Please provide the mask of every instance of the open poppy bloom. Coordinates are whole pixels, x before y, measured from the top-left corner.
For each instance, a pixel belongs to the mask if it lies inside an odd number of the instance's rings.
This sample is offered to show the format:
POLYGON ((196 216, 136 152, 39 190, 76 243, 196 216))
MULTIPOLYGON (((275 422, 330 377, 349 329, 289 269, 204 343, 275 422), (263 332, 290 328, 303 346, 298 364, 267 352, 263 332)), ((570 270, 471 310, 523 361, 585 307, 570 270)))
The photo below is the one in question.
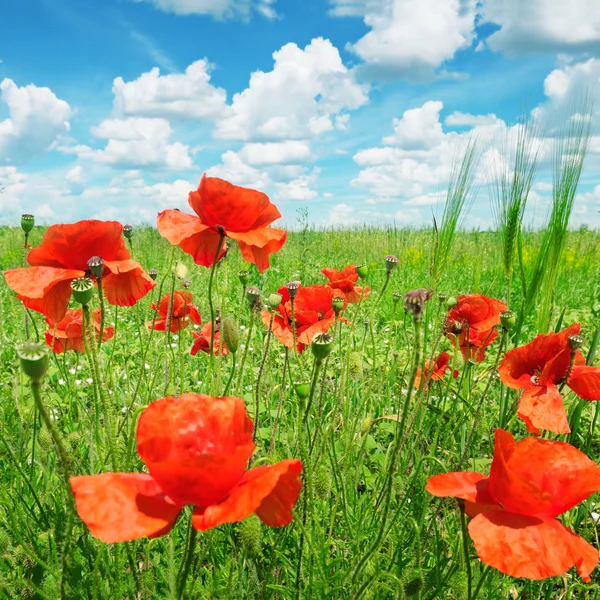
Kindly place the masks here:
POLYGON ((207 395, 185 394, 177 398, 169 397, 151 403, 142 413, 138 422, 136 436, 139 456, 147 466, 149 473, 110 473, 70 478, 78 514, 95 537, 107 543, 121 542, 146 537, 158 537, 170 532, 184 505, 193 505, 192 526, 198 530, 206 530, 222 524, 240 521, 254 513, 267 525, 277 527, 287 525, 293 519, 292 510, 300 493, 302 464, 299 460, 289 459, 275 464, 246 470, 247 462, 255 448, 252 438, 253 424, 241 399, 236 397, 215 398, 207 395))
POLYGON ((196 214, 192 215, 175 210, 165 210, 158 214, 157 225, 160 234, 172 244, 177 245, 185 252, 192 256, 196 264, 209 267, 226 252, 226 242, 220 238, 222 234, 237 241, 244 260, 255 264, 262 274, 269 266, 269 255, 279 251, 287 239, 287 231, 266 227, 281 216, 276 206, 271 203, 267 195, 255 190, 236 186, 224 180, 204 175, 197 190, 189 193, 188 203, 196 214), (217 247, 221 239, 221 249, 217 247))
POLYGON ((435 496, 444 497, 451 496, 464 500, 464 510, 471 518, 468 529, 479 557, 484 563, 510 576, 538 580, 563 574, 575 565, 584 581, 590 581, 590 574, 598 562, 599 554, 594 547, 560 523, 555 517, 567 511, 600 489, 600 467, 578 450, 566 443, 531 437, 516 443, 511 434, 498 428, 495 433, 495 449, 489 477, 476 472, 457 472, 431 476, 425 489, 435 496))
MULTIPOLYGON (((434 361, 430 377, 430 361, 427 360, 424 367, 424 381, 426 386, 429 377, 431 381, 440 380, 444 377, 446 370, 451 369, 449 362, 450 361, 450 357, 449 353, 444 351, 440 353, 435 361, 434 361)), ((420 388, 421 380, 422 370, 418 367, 414 383, 415 388, 420 388)), ((454 378, 458 378, 458 371, 453 369, 452 374, 454 378)))
MULTIPOLYGON (((188 326, 188 317, 194 324, 201 325, 201 320, 198 309, 192 302, 192 294, 188 292, 174 291, 171 309, 171 315, 170 332, 175 333, 188 326)), ((147 328, 165 332, 169 318, 168 313, 171 294, 166 294, 160 301, 157 308, 156 303, 152 303, 152 309, 157 310, 161 317, 154 320, 154 327, 152 321, 147 322, 147 328)))
POLYGON ((481 294, 458 295, 458 302, 456 306, 449 310, 446 320, 447 335, 452 341, 454 345, 458 344, 465 360, 470 358, 480 363, 485 357, 485 348, 492 344, 499 334, 495 328, 500 322, 500 313, 506 310, 507 306, 499 300, 487 297, 481 294))
MULTIPOLYGON (((206 323, 201 329, 199 333, 193 331, 192 334, 194 341, 191 349, 190 354, 195 356, 200 351, 210 354, 211 323, 206 323)), ((219 326, 218 322, 214 333, 213 350, 213 354, 216 356, 222 355, 224 356, 228 355, 229 351, 224 341, 221 343, 219 326)))
POLYGON ((331 268, 326 268, 322 269, 322 273, 330 280, 329 287, 340 290, 344 295, 348 303, 357 303, 360 299, 361 293, 365 299, 369 294, 370 290, 369 286, 364 288, 364 293, 362 287, 354 287, 358 280, 358 274, 356 270, 356 265, 349 265, 341 271, 337 271, 331 268))
MULTIPOLYGON (((317 333, 327 333, 331 327, 335 324, 336 316, 332 306, 333 297, 344 297, 343 293, 326 285, 315 285, 303 288, 300 284, 294 300, 294 312, 296 327, 297 348, 300 353, 304 350, 305 346, 310 344, 317 333)), ((293 338, 291 300, 288 289, 284 286, 277 291, 283 299, 276 310, 272 326, 273 333, 282 344, 293 350, 293 338)), ((261 317, 263 322, 268 328, 271 318, 271 313, 262 310, 261 317)), ((345 302, 344 310, 348 303, 345 302)))
MULTIPOLYGON (((45 334, 45 338, 48 345, 55 353, 61 353, 67 350, 73 350, 81 353, 85 353, 85 346, 83 338, 83 312, 82 309, 68 310, 63 318, 56 324, 51 318, 47 317, 46 322, 49 327, 45 334)), ((96 340, 98 340, 100 335, 101 321, 101 310, 97 307, 93 312, 91 320, 96 340)), ((103 333, 103 343, 114 336, 114 327, 105 327, 103 333)))
POLYGON ((65 316, 71 294, 70 281, 90 275, 87 262, 91 257, 101 257, 103 261, 102 288, 109 304, 121 306, 132 306, 156 285, 137 262, 131 259, 122 237, 123 226, 119 222, 109 221, 86 220, 71 224, 52 225, 47 230, 40 245, 29 252, 27 260, 31 267, 10 270, 3 273, 8 285, 27 308, 37 311, 57 322, 65 316))
POLYGON ((511 388, 524 390, 517 410, 518 416, 525 421, 528 431, 539 435, 542 429, 558 433, 569 433, 570 429, 562 397, 557 386, 567 377, 572 354, 574 351, 574 361, 570 376, 566 384, 580 397, 587 400, 600 400, 600 367, 585 366, 585 359, 579 350, 571 350, 568 337, 579 334, 580 325, 576 323, 560 332, 539 335, 531 342, 508 352, 500 363, 499 372, 502 382, 511 388))

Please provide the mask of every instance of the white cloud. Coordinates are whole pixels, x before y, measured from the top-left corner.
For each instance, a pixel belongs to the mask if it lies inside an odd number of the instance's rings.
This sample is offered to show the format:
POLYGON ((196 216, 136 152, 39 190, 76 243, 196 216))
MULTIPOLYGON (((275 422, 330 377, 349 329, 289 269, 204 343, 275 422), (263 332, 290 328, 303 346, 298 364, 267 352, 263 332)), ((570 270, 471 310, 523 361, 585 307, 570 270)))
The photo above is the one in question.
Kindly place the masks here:
POLYGON ((511 54, 533 51, 554 51, 578 49, 584 50, 600 44, 600 3, 596 0, 571 0, 567 2, 558 2, 554 0, 488 0, 483 3, 482 14, 484 20, 500 26, 487 40, 487 44, 491 49, 511 54))
POLYGON ((333 206, 329 211, 327 222, 329 225, 336 226, 348 226, 357 223, 358 221, 354 215, 355 209, 349 205, 344 203, 340 203, 333 206))
POLYGON ((333 13, 339 16, 362 16, 370 31, 348 48, 365 62, 364 68, 371 74, 377 77, 402 76, 413 78, 429 77, 445 61, 452 59, 458 50, 469 47, 474 39, 476 0, 334 0, 333 13))
POLYGON ((455 111, 445 119, 445 125, 458 127, 465 126, 469 127, 495 125, 501 122, 495 114, 482 115, 473 115, 469 113, 463 113, 459 111, 455 111))
POLYGON ((255 11, 267 18, 272 19, 277 16, 273 7, 274 0, 135 0, 139 2, 143 1, 150 2, 157 8, 165 12, 174 13, 180 15, 209 15, 219 19, 246 19, 255 11))
POLYGON ((20 88, 10 79, 5 79, 0 82, 0 99, 7 105, 9 117, 0 122, 0 163, 18 165, 26 162, 33 157, 46 151, 63 135, 69 131, 69 122, 72 112, 68 103, 60 99, 47 87, 38 87, 32 84, 20 88))
POLYGON ((555 69, 548 75, 544 81, 544 92, 547 97, 556 102, 562 102, 563 100, 572 101, 573 96, 578 92, 586 92, 588 89, 595 90, 600 82, 600 59, 592 58, 586 61, 581 62, 555 69))
POLYGON ((353 110, 367 103, 367 88, 357 83, 352 72, 343 65, 338 51, 328 39, 316 38, 302 50, 296 44, 288 43, 273 54, 274 66, 271 72, 256 71, 251 75, 249 87, 242 92, 234 95, 233 100, 224 117, 218 120, 215 132, 216 138, 250 141, 269 141, 313 138, 333 129, 347 127, 347 111, 353 110))
POLYGON ((85 187, 86 181, 83 175, 83 169, 81 165, 77 165, 68 171, 65 176, 65 183, 69 188, 72 194, 77 195, 82 193, 85 187))
POLYGON ((317 197, 317 192, 309 187, 315 183, 319 170, 315 169, 311 174, 301 176, 287 183, 277 183, 275 186, 275 199, 285 201, 310 201, 317 197))
POLYGON ((193 120, 213 119, 224 112, 226 100, 226 90, 214 87, 210 82, 210 64, 204 59, 193 62, 186 68, 185 73, 178 74, 160 75, 159 68, 154 68, 130 82, 125 82, 122 77, 116 78, 113 83, 114 107, 117 114, 128 116, 162 117, 170 119, 193 120))
POLYGON ((310 146, 307 142, 292 140, 288 140, 283 142, 259 143, 253 143, 245 144, 239 152, 240 158, 245 162, 253 166, 258 166, 295 163, 302 163, 311 159, 311 151, 310 146))
POLYGON ((428 101, 420 107, 406 110, 401 119, 393 119, 394 134, 383 138, 384 144, 400 146, 405 149, 426 149, 438 144, 444 137, 440 120, 440 112, 443 107, 443 103, 439 101, 428 101))
POLYGON ((221 164, 210 168, 206 173, 210 176, 226 179, 234 184, 261 190, 267 187, 270 181, 269 174, 265 171, 261 171, 245 163, 236 152, 230 150, 224 153, 221 157, 221 164))

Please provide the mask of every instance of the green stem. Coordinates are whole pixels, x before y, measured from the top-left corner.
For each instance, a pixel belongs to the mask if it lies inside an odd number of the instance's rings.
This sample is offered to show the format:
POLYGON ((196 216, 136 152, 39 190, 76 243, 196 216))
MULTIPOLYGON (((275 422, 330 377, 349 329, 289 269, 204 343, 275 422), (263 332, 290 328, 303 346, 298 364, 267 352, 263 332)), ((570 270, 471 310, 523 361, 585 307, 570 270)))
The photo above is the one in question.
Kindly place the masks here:
POLYGON ((98 293, 101 313, 100 324, 100 330, 99 334, 98 345, 101 347, 103 340, 105 317, 104 294, 103 295, 102 278, 97 278, 98 293))
POLYGON ((213 350, 215 329, 214 325, 215 317, 212 294, 214 275, 220 252, 222 247, 225 234, 224 232, 220 232, 220 234, 214 259, 211 269, 208 288, 208 297, 211 321, 211 333, 209 353, 211 366, 210 370, 212 375, 212 365, 214 358, 214 352, 213 350))
POLYGON ((460 505, 461 526, 463 542, 463 548, 466 572, 467 576, 467 582, 468 590, 467 599, 472 600, 472 577, 469 553, 468 539, 469 540, 465 516, 464 507, 460 505))
POLYGON ((259 408, 260 396, 260 384, 269 349, 275 312, 273 309, 271 313, 265 348, 260 365, 255 386, 255 409, 254 422, 253 441, 256 442, 256 437, 258 429, 259 408))
POLYGON ((177 591, 177 598, 179 599, 183 598, 183 595, 192 563, 195 547, 195 541, 197 532, 190 523, 190 532, 188 538, 185 556, 178 574, 177 591))
POLYGON ((302 362, 298 351, 297 342, 297 336, 295 316, 295 300, 294 296, 290 296, 291 308, 291 321, 293 340, 293 350, 296 356, 300 372, 301 379, 304 380, 304 372, 302 362))
POLYGON ((255 309, 251 308, 251 313, 249 326, 248 333, 240 367, 237 389, 238 389, 238 393, 241 393, 243 384, 244 368, 248 351, 250 345, 251 337, 254 325, 255 317, 255 309))
POLYGON ((223 396, 227 396, 229 390, 234 377, 234 376, 236 369, 236 354, 232 352, 232 365, 230 375, 229 377, 223 393, 223 396))

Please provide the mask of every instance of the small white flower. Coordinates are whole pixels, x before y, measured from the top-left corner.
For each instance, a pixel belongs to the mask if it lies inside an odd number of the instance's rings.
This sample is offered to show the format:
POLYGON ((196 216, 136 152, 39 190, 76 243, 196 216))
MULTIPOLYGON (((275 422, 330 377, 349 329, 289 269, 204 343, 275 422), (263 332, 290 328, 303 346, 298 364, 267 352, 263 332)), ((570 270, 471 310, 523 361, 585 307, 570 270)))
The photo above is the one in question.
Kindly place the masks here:
POLYGON ((243 331, 244 329, 245 331, 246 327, 245 325, 241 325, 240 324, 239 329, 243 331))
POLYGON ((69 373, 73 375, 77 372, 76 371, 74 368, 70 368, 72 369, 69 369, 69 373))
POLYGON ((145 363, 145 369, 148 370, 150 369, 150 365, 147 363, 145 363))
POLYGON ((200 386, 204 383, 200 380, 197 382, 198 386, 200 386))
POLYGON ((385 329, 384 327, 384 332, 388 332, 390 331, 390 327, 386 327, 385 329))
POLYGON ((253 351, 254 349, 254 348, 250 346, 249 349, 249 351, 253 351))
POLYGON ((246 385, 246 388, 249 392, 250 391, 254 388, 253 387, 252 385, 248 385, 247 387, 246 385))
POLYGON ((198 329, 200 329, 200 326, 196 324, 195 325, 194 323, 193 328, 197 330, 198 329))
POLYGON ((122 377, 122 378, 126 380, 127 379, 127 375, 125 372, 122 377))
POLYGON ((173 343, 169 346, 171 346, 171 348, 177 348, 177 344, 175 343, 173 343))
POLYGON ((61 379, 58 380, 59 385, 65 385, 65 380, 61 378, 61 379))
POLYGON ((77 386, 81 385, 82 381, 77 379, 76 381, 75 379, 75 383, 77 386))
POLYGON ((92 384, 93 383, 93 379, 91 378, 87 378, 86 381, 88 384, 92 384))
POLYGON ((243 343, 241 343, 240 346, 241 349, 245 349, 246 345, 243 343))
POLYGON ((121 410, 122 414, 126 414, 127 410, 127 408, 125 405, 121 410))
POLYGON ((79 366, 78 364, 77 369, 79 372, 82 368, 82 366, 80 365, 79 366))
POLYGON ((173 334, 172 338, 175 340, 178 340, 179 338, 180 337, 176 334, 173 334))
POLYGON ((597 523, 600 519, 600 514, 596 513, 597 512, 592 512, 591 515, 595 523, 597 523))
POLYGON ((280 357, 284 358, 285 357, 285 353, 280 353, 280 357))

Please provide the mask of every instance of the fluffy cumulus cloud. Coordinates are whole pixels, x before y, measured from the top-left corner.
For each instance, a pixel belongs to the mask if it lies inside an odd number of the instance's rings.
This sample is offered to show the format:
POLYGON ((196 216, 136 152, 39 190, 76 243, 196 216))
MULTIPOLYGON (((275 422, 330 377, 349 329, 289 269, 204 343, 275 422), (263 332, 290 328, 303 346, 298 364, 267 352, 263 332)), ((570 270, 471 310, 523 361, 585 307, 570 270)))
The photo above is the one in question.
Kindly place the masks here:
POLYGON ((340 16, 361 16, 370 30, 360 39, 347 47, 364 61, 363 69, 369 74, 376 77, 404 76, 418 79, 431 76, 444 62, 453 58, 457 51, 471 46, 474 35, 477 0, 334 0, 333 14, 340 16))
POLYGON ((224 153, 221 157, 221 163, 208 169, 207 174, 210 176, 223 178, 237 185, 263 190, 270 184, 270 178, 267 172, 251 166, 242 160, 238 153, 230 150, 224 153))
POLYGON ((161 75, 157 67, 141 75, 133 81, 125 82, 122 77, 116 78, 113 83, 114 107, 116 113, 125 116, 135 116, 156 117, 181 120, 203 120, 212 119, 220 115, 225 110, 226 94, 224 89, 214 87, 210 82, 210 69, 207 59, 192 62, 183 73, 177 74, 161 75))
POLYGON ((152 3, 156 8, 165 12, 174 13, 180 15, 209 15, 217 19, 248 19, 255 12, 261 14, 268 19, 272 19, 276 17, 276 13, 274 8, 275 0, 137 0, 139 3, 143 1, 152 3))
POLYGON ((48 87, 38 87, 32 84, 20 87, 11 79, 5 79, 0 82, 0 101, 6 104, 8 111, 8 117, 0 122, 0 164, 20 165, 27 162, 33 157, 46 151, 70 130, 69 121, 72 111, 68 103, 60 99, 48 87))
POLYGON ((345 129, 348 124, 347 113, 367 103, 367 88, 355 80, 354 73, 345 67, 338 51, 329 40, 315 38, 303 50, 293 43, 287 44, 273 54, 274 62, 273 70, 268 72, 258 71, 252 73, 248 88, 242 92, 234 95, 232 103, 222 118, 216 122, 215 136, 222 139, 249 141, 274 141, 313 138, 336 128, 345 129))
POLYGON ((596 0, 571 0, 567 2, 558 2, 554 0, 484 0, 482 8, 482 16, 484 20, 495 24, 500 27, 485 42, 491 49, 508 53, 519 53, 533 51, 554 51, 587 50, 600 47, 600 3, 596 0))
POLYGON ((250 165, 257 166, 303 163, 311 159, 311 150, 310 145, 306 141, 294 140, 287 140, 283 142, 251 143, 245 144, 242 148, 239 153, 240 158, 250 165))

